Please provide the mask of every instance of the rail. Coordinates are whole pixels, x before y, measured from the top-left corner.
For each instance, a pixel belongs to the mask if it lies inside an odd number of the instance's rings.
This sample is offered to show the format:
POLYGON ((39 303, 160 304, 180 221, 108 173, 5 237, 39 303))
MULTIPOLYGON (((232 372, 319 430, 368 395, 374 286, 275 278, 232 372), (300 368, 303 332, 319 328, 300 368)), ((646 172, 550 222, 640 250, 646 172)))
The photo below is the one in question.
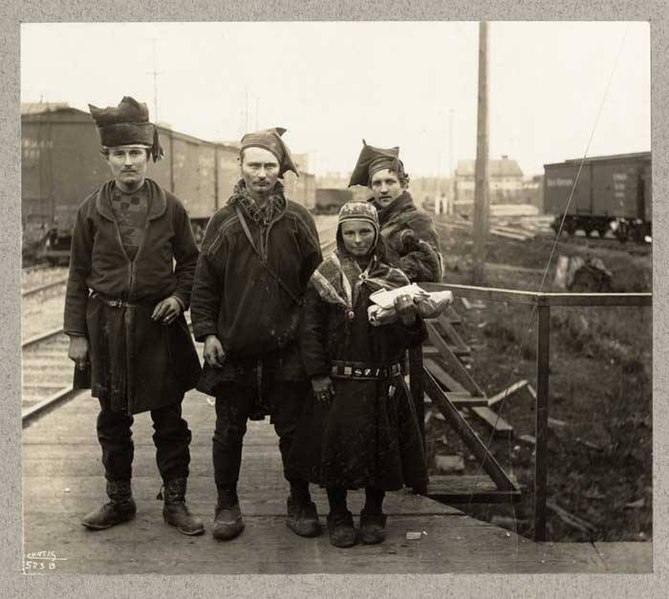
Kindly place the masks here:
POLYGON ((58 287, 66 284, 68 279, 67 277, 63 277, 57 280, 47 283, 28 289, 22 290, 21 294, 23 298, 29 297, 48 290, 52 288, 58 287))
POLYGON ((547 461, 547 451, 549 395, 550 319, 550 307, 637 307, 652 306, 652 293, 550 293, 438 283, 426 283, 420 285, 430 291, 449 290, 458 295, 473 299, 531 305, 536 306, 538 322, 537 349, 537 382, 535 432, 536 444, 534 483, 534 541, 546 541, 547 461))

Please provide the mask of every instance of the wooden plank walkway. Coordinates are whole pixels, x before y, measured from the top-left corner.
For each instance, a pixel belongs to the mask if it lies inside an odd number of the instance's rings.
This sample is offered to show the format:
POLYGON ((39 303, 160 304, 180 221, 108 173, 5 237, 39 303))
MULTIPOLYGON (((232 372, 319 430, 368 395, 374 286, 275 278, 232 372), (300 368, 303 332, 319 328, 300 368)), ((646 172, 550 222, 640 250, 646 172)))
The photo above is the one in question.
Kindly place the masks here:
MULTIPOLYGON (((385 506, 388 516, 387 541, 380 545, 338 549, 331 546, 326 533, 315 539, 298 538, 285 525, 285 502, 287 493, 275 434, 268 422, 250 423, 245 445, 240 486, 241 503, 247 529, 234 542, 215 542, 210 533, 215 497, 210 451, 215 411, 205 395, 191 391, 184 402, 184 413, 193 432, 191 471, 188 499, 191 509, 205 521, 206 535, 186 538, 162 521, 162 502, 155 499, 161 483, 154 460, 151 423, 148 413, 135 417, 134 436, 136 445, 133 484, 138 510, 136 520, 105 531, 91 532, 80 526, 79 517, 105 500, 103 472, 95 432, 97 402, 84 392, 26 428, 23 441, 24 554, 41 557, 47 568, 39 573, 119 574, 123 573, 202 574, 411 573, 479 573, 652 572, 652 543, 538 544, 490 524, 469 517, 455 509, 406 492, 390 493, 385 506), (420 540, 406 540, 406 532, 423 532, 420 540)), ((323 490, 313 490, 323 523, 327 504, 323 490)), ((356 518, 364 500, 362 492, 352 492, 350 504, 356 518)))

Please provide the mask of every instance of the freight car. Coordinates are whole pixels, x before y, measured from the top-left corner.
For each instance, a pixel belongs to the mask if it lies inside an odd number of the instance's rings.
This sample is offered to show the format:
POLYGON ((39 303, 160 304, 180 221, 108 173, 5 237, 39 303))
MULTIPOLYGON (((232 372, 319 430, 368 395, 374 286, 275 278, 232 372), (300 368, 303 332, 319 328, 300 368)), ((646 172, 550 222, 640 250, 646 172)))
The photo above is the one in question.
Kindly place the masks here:
POLYGON ((336 214, 342 205, 353 198, 353 193, 350 189, 332 188, 317 188, 314 208, 313 212, 317 214, 336 214))
POLYGON ((651 235, 652 205, 651 152, 593 157, 585 159, 581 169, 581 160, 577 159, 545 165, 544 190, 545 212, 556 215, 552 227, 557 232, 564 216, 564 229, 570 236, 580 229, 588 236, 596 230, 601 238, 610 230, 622 243, 629 239, 642 242, 651 235), (565 209, 573 188, 573 196, 565 216, 565 209))
MULTIPOLYGON (((37 256, 55 262, 68 260, 73 222, 78 204, 110 177, 109 169, 100 153, 99 136, 89 113, 70 107, 59 106, 52 110, 46 109, 22 115, 22 221, 24 236, 24 255, 27 247, 32 247, 37 256)), ((168 127, 157 125, 165 157, 149 167, 148 176, 181 198, 189 214, 196 239, 201 239, 206 223, 215 210, 226 202, 239 175, 237 159, 240 146, 234 143, 214 143, 174 131, 168 127)), ((309 207, 315 203, 315 176, 301 172, 299 179, 292 173, 287 173, 284 182, 287 196, 309 207)))

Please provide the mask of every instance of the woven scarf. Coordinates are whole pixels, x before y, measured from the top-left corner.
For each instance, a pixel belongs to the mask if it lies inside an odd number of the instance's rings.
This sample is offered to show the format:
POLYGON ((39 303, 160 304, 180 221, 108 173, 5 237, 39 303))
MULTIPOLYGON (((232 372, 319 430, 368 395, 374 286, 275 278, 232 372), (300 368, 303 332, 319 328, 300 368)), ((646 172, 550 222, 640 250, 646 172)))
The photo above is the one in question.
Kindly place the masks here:
POLYGON ((353 258, 338 248, 334 253, 323 261, 312 275, 311 282, 321 298, 326 302, 344 307, 349 312, 353 311, 363 285, 367 285, 373 292, 382 289, 390 290, 408 284, 408 278, 399 270, 379 261, 378 257, 374 254, 364 271, 353 258))
POLYGON ((265 227, 282 214, 286 206, 286 200, 284 194, 284 188, 281 182, 277 181, 269 197, 263 206, 259 207, 255 200, 249 192, 243 179, 236 183, 232 194, 227 203, 230 205, 238 204, 249 218, 261 227, 265 227))

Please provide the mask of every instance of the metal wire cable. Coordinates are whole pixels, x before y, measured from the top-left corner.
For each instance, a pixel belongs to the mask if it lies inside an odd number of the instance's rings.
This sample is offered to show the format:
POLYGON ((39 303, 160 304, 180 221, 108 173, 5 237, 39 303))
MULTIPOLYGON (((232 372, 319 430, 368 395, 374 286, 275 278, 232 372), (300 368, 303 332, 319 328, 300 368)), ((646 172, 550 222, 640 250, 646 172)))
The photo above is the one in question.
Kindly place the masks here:
MULTIPOLYGON (((548 273, 551 265, 573 196, 599 122, 617 67, 622 52, 629 28, 628 24, 622 36, 618 51, 612 66, 602 99, 600 103, 592 129, 579 165, 577 173, 564 209, 560 225, 555 235, 542 277, 541 283, 538 292, 543 292, 548 273)), ((525 334, 517 350, 514 365, 510 372, 504 387, 507 391, 500 401, 496 419, 492 427, 492 431, 485 446, 488 451, 492 443, 495 429, 503 411, 508 397, 508 390, 514 374, 517 370, 517 365, 520 361, 521 353, 527 342, 532 331, 537 308, 536 304, 533 304, 525 334)), ((513 510, 514 532, 517 536, 517 521, 515 505, 510 501, 513 510)), ((511 454, 511 446, 510 439, 507 439, 507 450, 509 457, 511 454)), ((475 476, 479 475, 485 462, 481 462, 478 467, 475 476)), ((472 504, 471 497, 467 504, 468 506, 472 504)), ((510 474, 513 474, 513 468, 511 464, 510 474)), ((475 487, 472 486, 472 494, 475 487)), ((516 551, 518 546, 516 541, 516 551)))

